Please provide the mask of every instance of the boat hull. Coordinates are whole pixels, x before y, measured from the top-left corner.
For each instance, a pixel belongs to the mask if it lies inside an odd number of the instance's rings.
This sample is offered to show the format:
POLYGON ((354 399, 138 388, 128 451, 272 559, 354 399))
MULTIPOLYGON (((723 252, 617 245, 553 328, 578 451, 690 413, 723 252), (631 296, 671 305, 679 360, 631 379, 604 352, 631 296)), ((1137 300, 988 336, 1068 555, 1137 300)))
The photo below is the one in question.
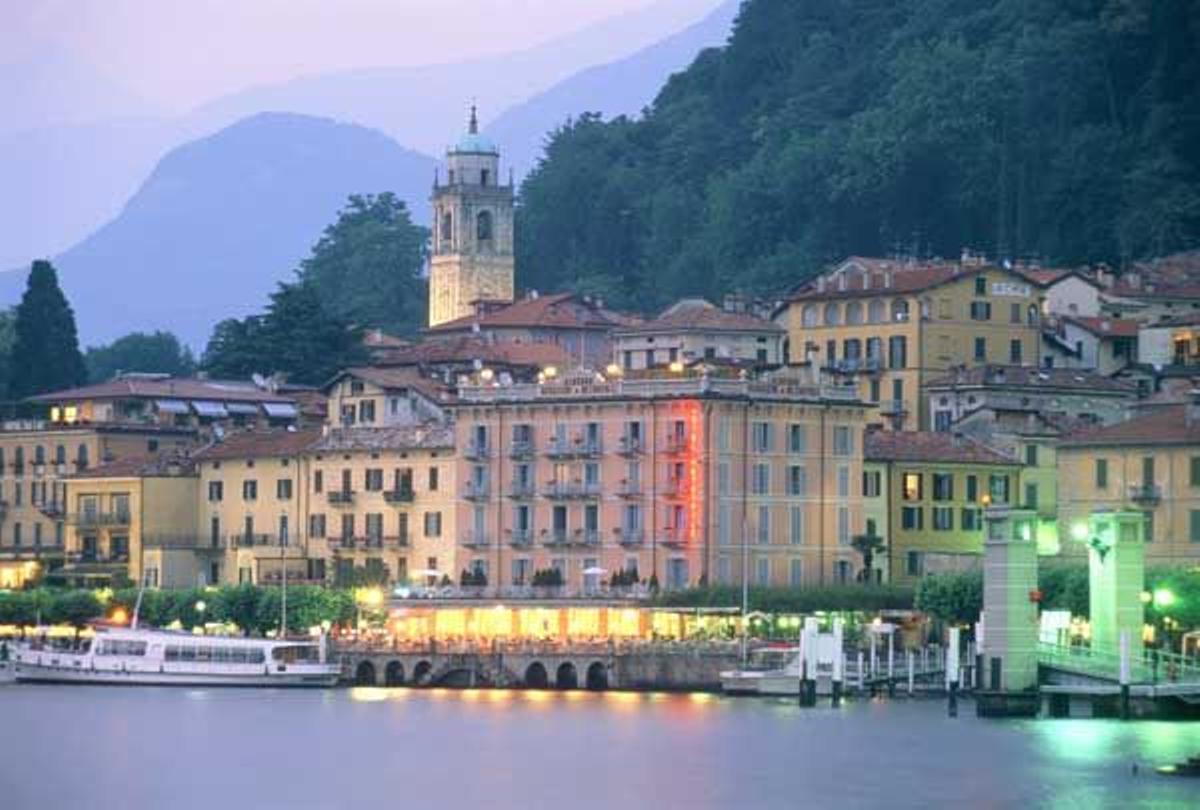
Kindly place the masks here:
POLYGON ((336 685, 340 677, 340 672, 297 673, 292 672, 244 674, 221 673, 178 672, 99 671, 50 666, 23 664, 16 666, 15 681, 23 683, 117 685, 170 686, 205 687, 209 686, 276 687, 301 687, 324 688, 336 685))

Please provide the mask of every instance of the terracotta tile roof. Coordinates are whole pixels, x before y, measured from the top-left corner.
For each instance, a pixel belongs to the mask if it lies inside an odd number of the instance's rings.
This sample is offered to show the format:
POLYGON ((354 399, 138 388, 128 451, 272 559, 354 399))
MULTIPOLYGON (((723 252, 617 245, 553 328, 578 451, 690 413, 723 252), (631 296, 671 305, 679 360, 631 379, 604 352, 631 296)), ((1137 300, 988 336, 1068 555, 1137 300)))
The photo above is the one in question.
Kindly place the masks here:
POLYGON ((615 327, 632 323, 630 318, 603 308, 585 297, 572 292, 547 295, 530 296, 503 307, 480 314, 473 314, 432 327, 428 331, 432 333, 445 333, 472 329, 477 324, 481 329, 504 328, 559 328, 609 330, 615 327))
POLYGON ((1200 299, 1200 249, 1178 253, 1152 260, 1135 263, 1131 269, 1115 280, 1108 292, 1113 295, 1122 297, 1156 299, 1171 298, 1200 299))
POLYGON ((1152 324, 1146 324, 1143 328, 1175 327, 1190 326, 1200 325, 1200 311, 1188 314, 1162 319, 1152 324))
POLYGON ((1136 386, 1089 370, 1024 366, 986 364, 958 369, 930 381, 925 385, 932 390, 955 387, 979 387, 990 386, 1010 388, 1060 389, 1084 391, 1091 393, 1110 393, 1116 395, 1132 395, 1136 393, 1136 386))
POLYGON ((1106 337, 1137 337, 1139 324, 1136 320, 1099 317, 1064 316, 1064 320, 1073 323, 1097 336, 1106 337))
POLYGON ((183 453, 160 453, 158 454, 142 454, 119 458, 75 473, 65 477, 69 479, 88 479, 181 476, 195 474, 195 463, 183 453))
POLYGON ((1070 435, 1062 442, 1062 446, 1071 447, 1098 446, 1179 445, 1200 445, 1200 419, 1188 417, 1189 405, 1173 405, 1154 409, 1151 413, 1112 425, 1081 430, 1070 435))
POLYGON ((787 330, 773 322, 745 312, 729 312, 701 298, 686 298, 677 302, 661 313, 658 317, 632 327, 625 327, 615 330, 616 334, 626 335, 652 333, 675 332, 690 330, 782 333, 787 330))
POLYGON ((127 375, 102 383, 46 393, 30 398, 31 401, 50 403, 74 400, 99 399, 154 398, 236 402, 293 402, 292 397, 263 389, 251 382, 237 381, 161 377, 156 375, 127 375))
POLYGON ((406 348, 384 351, 378 354, 378 363, 390 366, 468 364, 477 359, 484 363, 513 366, 543 367, 547 365, 565 365, 570 359, 565 351, 555 344, 541 343, 521 343, 509 341, 492 341, 476 335, 462 335, 454 337, 431 339, 406 348))
POLYGON ((941 432, 909 432, 872 430, 867 432, 865 441, 864 458, 869 461, 932 462, 998 465, 1020 465, 1017 461, 1002 453, 967 437, 941 432))
POLYGON ((986 265, 968 266, 946 262, 929 262, 915 263, 851 257, 839 267, 853 264, 865 271, 848 278, 846 289, 840 289, 836 281, 828 281, 828 273, 806 281, 792 293, 788 300, 792 301, 837 299, 874 296, 884 294, 921 292, 955 280, 972 277, 982 272, 1017 274, 999 267, 986 265), (824 290, 820 289, 820 278, 826 278, 824 290))
POLYGON ((415 368, 408 366, 369 366, 351 368, 341 371, 324 388, 328 392, 335 383, 347 376, 353 377, 380 387, 386 391, 409 389, 417 391, 428 399, 436 401, 451 393, 449 387, 438 380, 427 377, 415 368))
POLYGON ((379 451, 388 450, 425 449, 431 450, 452 449, 456 446, 453 426, 437 423, 383 428, 358 427, 354 428, 333 428, 310 449, 314 452, 326 452, 361 450, 379 451))
POLYGON ((198 461, 233 460, 267 457, 285 457, 297 455, 307 450, 320 439, 322 432, 320 428, 310 428, 294 431, 283 430, 243 431, 229 434, 222 440, 209 445, 196 453, 193 458, 198 461))

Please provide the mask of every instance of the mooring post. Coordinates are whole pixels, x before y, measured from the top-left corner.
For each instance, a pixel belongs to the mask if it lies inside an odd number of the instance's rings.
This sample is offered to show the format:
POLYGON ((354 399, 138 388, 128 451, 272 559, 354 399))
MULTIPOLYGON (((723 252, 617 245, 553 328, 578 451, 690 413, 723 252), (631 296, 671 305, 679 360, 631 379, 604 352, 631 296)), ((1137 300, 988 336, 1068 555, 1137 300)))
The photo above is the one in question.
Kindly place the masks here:
POLYGON ((844 676, 845 653, 843 649, 843 619, 835 618, 833 623, 834 647, 834 654, 831 693, 831 699, 833 707, 838 707, 841 701, 844 676))
POLYGON ((908 695, 913 696, 915 689, 915 654, 911 649, 907 651, 907 677, 908 695))
POLYGON ((1128 630, 1121 630, 1119 637, 1120 661, 1120 669, 1121 719, 1127 721, 1130 717, 1130 691, 1131 671, 1130 648, 1130 639, 1128 630))
POLYGON ((957 694, 959 686, 959 672, 960 628, 952 628, 949 632, 949 642, 946 654, 946 674, 948 682, 948 712, 950 717, 957 717, 958 712, 957 699, 957 694))
POLYGON ((894 696, 895 689, 894 668, 894 629, 888 635, 888 660, 887 664, 888 692, 889 696, 894 696))
POLYGON ((857 688, 860 692, 863 690, 865 681, 864 674, 864 653, 860 648, 857 652, 857 659, 856 678, 857 688))

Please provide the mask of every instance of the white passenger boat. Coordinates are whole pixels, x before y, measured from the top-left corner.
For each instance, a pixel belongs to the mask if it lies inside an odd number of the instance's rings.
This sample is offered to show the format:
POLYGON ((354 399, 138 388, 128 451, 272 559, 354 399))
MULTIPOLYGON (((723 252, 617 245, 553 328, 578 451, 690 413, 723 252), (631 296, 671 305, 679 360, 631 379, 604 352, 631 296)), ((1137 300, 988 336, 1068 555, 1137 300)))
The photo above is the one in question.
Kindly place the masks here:
POLYGON ((76 648, 63 648, 35 642, 19 646, 13 658, 17 682, 217 686, 301 686, 322 687, 335 685, 340 675, 340 665, 326 661, 324 640, 261 639, 224 636, 199 636, 181 632, 125 628, 99 628, 93 638, 81 640, 76 648))
POLYGON ((799 695, 800 647, 769 647, 751 651, 746 668, 720 672, 721 690, 727 694, 742 695, 799 695))

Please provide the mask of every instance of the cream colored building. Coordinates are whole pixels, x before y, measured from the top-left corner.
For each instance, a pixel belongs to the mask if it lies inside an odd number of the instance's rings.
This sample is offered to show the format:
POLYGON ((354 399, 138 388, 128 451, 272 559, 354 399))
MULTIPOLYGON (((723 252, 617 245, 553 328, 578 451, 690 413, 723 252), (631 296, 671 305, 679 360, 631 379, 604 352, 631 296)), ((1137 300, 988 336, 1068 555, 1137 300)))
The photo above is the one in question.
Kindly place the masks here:
POLYGON ((433 215, 432 252, 429 283, 429 325, 434 326, 472 314, 478 301, 512 302, 514 296, 514 245, 513 238, 514 190, 512 184, 500 185, 499 151, 491 141, 479 134, 475 111, 472 107, 468 131, 447 154, 447 183, 436 182, 432 199, 433 215))
POLYGON ((1164 406, 1130 420, 1073 436, 1060 444, 1058 453, 1059 521, 1067 538, 1070 528, 1096 511, 1126 509, 1142 510, 1146 517, 1146 564, 1194 564, 1200 561, 1200 404, 1164 406))
POLYGON ((635 569, 644 582, 653 575, 664 588, 680 588, 704 582, 739 583, 745 575, 755 584, 798 585, 853 580, 855 556, 848 543, 862 527, 861 475, 863 408, 851 390, 802 384, 793 380, 757 381, 712 377, 698 373, 634 379, 561 376, 541 384, 499 386, 489 383, 461 386, 453 411, 457 436, 457 539, 461 566, 484 574, 490 587, 503 593, 529 585, 536 570, 558 569, 570 591, 587 590, 620 570, 635 569))
POLYGON ((730 299, 728 308, 720 308, 703 299, 692 298, 681 300, 664 310, 658 317, 644 323, 620 327, 613 332, 613 363, 626 371, 666 366, 674 362, 689 364, 702 361, 764 366, 776 366, 782 362, 781 349, 785 330, 777 324, 744 311, 737 299, 730 299))
POLYGON ((786 362, 828 370, 854 380, 863 399, 874 405, 870 419, 898 430, 929 429, 930 419, 923 390, 929 379, 941 376, 952 367, 985 363, 1017 365, 1036 365, 1039 357, 1041 293, 1037 287, 1019 273, 971 259, 963 263, 910 263, 852 257, 831 271, 807 282, 776 312, 775 321, 787 329, 786 362))

